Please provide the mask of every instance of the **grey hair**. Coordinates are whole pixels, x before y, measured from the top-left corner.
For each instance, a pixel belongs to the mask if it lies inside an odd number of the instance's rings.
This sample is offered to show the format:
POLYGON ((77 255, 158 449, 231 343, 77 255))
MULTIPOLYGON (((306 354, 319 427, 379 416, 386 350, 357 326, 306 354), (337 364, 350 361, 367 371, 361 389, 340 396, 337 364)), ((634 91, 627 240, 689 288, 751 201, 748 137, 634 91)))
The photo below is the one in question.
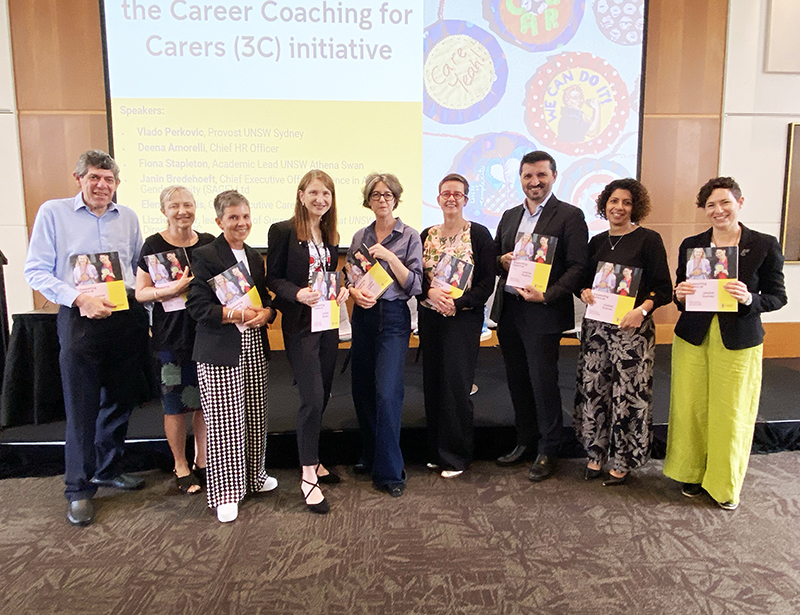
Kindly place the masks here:
POLYGON ((115 181, 119 181, 119 167, 113 158, 108 154, 101 150, 86 150, 79 158, 76 165, 74 173, 77 177, 82 178, 87 174, 90 167, 112 171, 115 181))
POLYGON ((400 202, 400 198, 403 192, 403 188, 396 176, 389 173, 371 173, 365 179, 365 183, 362 189, 363 203, 363 207, 370 209, 369 198, 377 183, 382 182, 387 186, 394 196, 394 205, 392 209, 396 209, 400 202))
POLYGON ((223 218, 225 209, 229 207, 244 204, 250 206, 249 202, 245 196, 235 190, 228 190, 217 195, 214 200, 214 206, 216 217, 221 220, 223 218))

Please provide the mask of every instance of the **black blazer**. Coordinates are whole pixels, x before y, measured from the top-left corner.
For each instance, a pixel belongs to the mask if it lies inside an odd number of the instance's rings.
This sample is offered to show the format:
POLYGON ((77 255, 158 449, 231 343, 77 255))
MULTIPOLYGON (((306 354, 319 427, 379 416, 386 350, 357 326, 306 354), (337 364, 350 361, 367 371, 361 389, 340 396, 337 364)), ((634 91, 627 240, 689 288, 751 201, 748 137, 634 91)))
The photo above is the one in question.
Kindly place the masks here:
MULTIPOLYGON (((472 248, 474 264, 472 277, 471 288, 460 297, 454 300, 455 309, 459 311, 465 309, 482 309, 490 296, 493 288, 495 276, 496 248, 490 233, 487 228, 472 221, 470 228, 470 240, 472 248)), ((426 299, 431 285, 429 276, 423 273, 422 280, 422 293, 417 297, 420 301, 426 299)), ((429 227, 420 234, 423 248, 428 235, 429 227)))
MULTIPOLYGON (((552 194, 542 210, 533 233, 552 236, 558 239, 544 303, 526 302, 526 306, 531 312, 531 333, 542 334, 560 333, 574 327, 574 313, 573 294, 580 290, 588 260, 588 229, 581 209, 561 201, 552 194)), ((513 250, 517 232, 525 207, 524 203, 504 212, 497 230, 495 241, 498 255, 496 269, 499 278, 491 314, 492 321, 499 322, 508 272, 500 266, 500 257, 513 250)))
MULTIPOLYGON (((296 301, 296 294, 301 288, 308 287, 309 277, 309 254, 307 241, 299 241, 292 219, 273 224, 268 231, 267 271, 266 275, 267 285, 275 294, 274 305, 282 314, 281 324, 284 337, 299 332, 310 331, 311 317, 311 308, 296 301)), ((325 271, 335 271, 338 259, 338 246, 325 244, 329 255, 325 271)))
MULTIPOLYGON (((224 235, 219 235, 212 243, 193 250, 192 265, 194 276, 190 284, 186 307, 190 315, 197 323, 196 333, 192 359, 197 362, 234 367, 238 365, 241 353, 241 333, 233 323, 222 324, 223 307, 208 281, 218 274, 235 265, 237 261, 224 235)), ((271 307, 271 300, 266 285, 263 259, 259 253, 245 244, 244 248, 248 261, 251 276, 260 296, 264 307, 271 307)), ((270 356, 269 341, 266 326, 256 330, 261 337, 265 357, 269 360, 270 356)), ((276 314, 273 308, 270 323, 274 320, 276 314)))
MULTIPOLYGON (((783 257, 777 239, 772 236, 752 230, 741 224, 741 235, 739 244, 738 279, 746 284, 752 295, 752 303, 748 306, 740 303, 737 312, 717 313, 723 345, 728 349, 736 350, 754 347, 763 342, 764 332, 759 313, 778 310, 787 303, 783 271, 783 257)), ((674 300, 681 313, 674 331, 680 338, 694 345, 701 345, 716 313, 710 312, 686 312, 684 303, 674 300)), ((703 233, 685 239, 680 246, 676 278, 678 284, 686 280, 687 250, 697 247, 707 247, 711 246, 712 228, 703 233)))

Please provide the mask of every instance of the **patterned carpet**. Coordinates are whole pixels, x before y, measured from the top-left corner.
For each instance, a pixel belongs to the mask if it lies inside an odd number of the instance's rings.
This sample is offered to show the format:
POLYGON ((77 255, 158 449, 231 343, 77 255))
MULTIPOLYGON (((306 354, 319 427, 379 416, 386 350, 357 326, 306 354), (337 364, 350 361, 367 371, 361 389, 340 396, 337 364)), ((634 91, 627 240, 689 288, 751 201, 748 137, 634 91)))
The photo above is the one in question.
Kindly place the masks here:
POLYGON ((333 511, 325 517, 308 514, 301 500, 297 472, 278 470, 279 490, 246 499, 237 522, 221 526, 206 507, 204 498, 178 495, 168 475, 155 471, 145 473, 148 488, 136 493, 98 492, 96 523, 88 528, 73 528, 67 524, 60 477, 0 480, 0 613, 9 614, 347 614, 532 614, 575 615, 657 614, 796 615, 800 607, 800 452, 753 456, 738 511, 719 510, 707 496, 691 500, 682 496, 677 485, 661 476, 661 462, 653 461, 622 487, 610 488, 581 480, 581 460, 564 460, 557 476, 538 485, 527 481, 527 467, 505 469, 480 461, 461 477, 447 481, 419 467, 410 467, 407 495, 393 500, 343 468, 345 482, 326 489, 333 511))

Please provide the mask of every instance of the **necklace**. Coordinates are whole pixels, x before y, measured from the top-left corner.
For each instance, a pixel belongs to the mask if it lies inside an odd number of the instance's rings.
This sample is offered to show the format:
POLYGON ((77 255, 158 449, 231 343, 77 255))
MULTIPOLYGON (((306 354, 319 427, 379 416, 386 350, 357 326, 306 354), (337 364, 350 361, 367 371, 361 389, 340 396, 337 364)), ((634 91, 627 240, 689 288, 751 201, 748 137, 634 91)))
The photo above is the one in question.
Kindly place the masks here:
POLYGON ((611 235, 609 230, 608 241, 612 251, 616 250, 615 249, 619 244, 624 236, 626 236, 630 231, 631 233, 631 228, 629 227, 622 235, 621 234, 615 243, 614 244, 611 240, 611 235))

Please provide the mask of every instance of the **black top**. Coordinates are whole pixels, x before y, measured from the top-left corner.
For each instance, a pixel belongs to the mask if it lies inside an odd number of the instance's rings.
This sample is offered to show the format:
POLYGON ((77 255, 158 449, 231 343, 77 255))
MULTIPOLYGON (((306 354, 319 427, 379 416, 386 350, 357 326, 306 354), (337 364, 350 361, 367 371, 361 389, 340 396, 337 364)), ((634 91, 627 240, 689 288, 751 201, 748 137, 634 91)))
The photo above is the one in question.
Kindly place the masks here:
MULTIPOLYGON (((293 221, 291 219, 272 224, 268 232, 267 275, 267 284, 271 291, 275 293, 274 307, 282 312, 281 326, 284 335, 310 330, 311 318, 311 308, 296 301, 296 294, 301 288, 308 287, 309 271, 309 250, 307 241, 299 241, 293 221)), ((338 246, 326 243, 328 257, 325 269, 329 271, 335 271, 337 266, 338 246)))
POLYGON ((589 241, 589 264, 582 288, 590 288, 599 262, 603 261, 642 269, 642 277, 635 300, 635 306, 640 306, 646 299, 652 299, 654 306, 650 313, 660 306, 670 303, 672 299, 672 285, 666 251, 661 237, 657 232, 647 228, 639 227, 626 235, 611 237, 615 249, 611 249, 608 231, 596 235, 589 241))
MULTIPOLYGON (((225 237, 221 234, 209 244, 195 251, 192 266, 195 273, 189 288, 189 294, 186 306, 189 313, 197 322, 194 348, 192 357, 195 362, 224 366, 238 367, 242 346, 241 334, 234 323, 222 323, 224 308, 208 281, 218 274, 237 264, 237 260, 225 237)), ((266 286, 263 256, 245 243, 244 248, 253 282, 259 293, 263 306, 271 309, 270 322, 274 321, 276 313, 272 308, 271 299, 266 286)), ((261 339, 262 347, 266 360, 270 355, 269 342, 266 326, 255 330, 261 339)))
MULTIPOLYGON (((497 255, 495 243, 487 228, 475 222, 470 223, 470 239, 474 263, 471 288, 458 298, 454 299, 454 306, 457 311, 464 309, 482 309, 492 292, 495 279, 495 263, 497 255)), ((421 301, 427 298, 431 283, 428 276, 423 273, 422 280, 422 294, 417 298, 421 301)), ((424 248, 430 226, 421 232, 421 240, 424 248)))
MULTIPOLYGON (((182 310, 166 313, 160 301, 154 301, 152 309, 152 329, 153 347, 157 350, 170 350, 178 354, 181 360, 191 357, 195 334, 195 323, 186 310, 182 310)), ((183 248, 169 243, 158 232, 145 239, 137 267, 149 275, 149 271, 145 260, 145 256, 183 248)), ((192 246, 185 247, 190 266, 192 262, 192 252, 197 248, 210 243, 214 240, 214 235, 198 232, 198 241, 192 246)))
MULTIPOLYGON (((675 335, 694 345, 701 345, 716 313, 723 343, 726 349, 737 350, 755 347, 763 342, 764 332, 759 313, 778 310, 787 303, 783 271, 783 257, 777 239, 773 236, 752 230, 740 224, 741 234, 739 246, 738 280, 744 282, 752 296, 752 302, 748 307, 740 302, 737 312, 685 312, 685 304, 674 299, 681 313, 675 328, 675 335)), ((676 278, 677 284, 686 280, 687 250, 697 247, 711 247, 712 228, 703 233, 685 239, 680 246, 676 278)))

